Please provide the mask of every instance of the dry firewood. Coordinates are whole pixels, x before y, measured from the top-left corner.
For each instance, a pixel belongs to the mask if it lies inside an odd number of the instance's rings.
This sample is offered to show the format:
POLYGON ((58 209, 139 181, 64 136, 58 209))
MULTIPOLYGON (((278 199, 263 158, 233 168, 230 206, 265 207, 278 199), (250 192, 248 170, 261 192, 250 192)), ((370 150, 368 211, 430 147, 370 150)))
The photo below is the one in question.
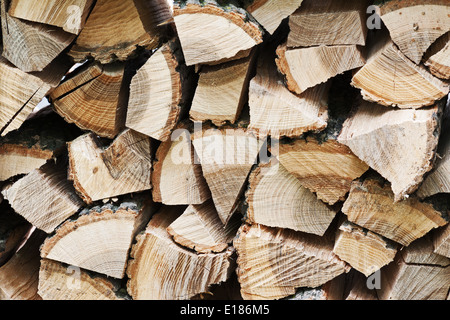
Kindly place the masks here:
POLYGON ((367 63, 360 69, 355 74, 352 80, 352 85, 361 90, 361 93, 365 100, 375 102, 387 106, 392 106, 402 108, 418 108, 431 105, 446 96, 449 92, 449 85, 441 80, 435 77, 422 65, 418 65, 408 59, 396 46, 391 40, 387 32, 380 30, 368 41, 371 45, 367 55, 367 63))
POLYGON ((64 31, 76 34, 80 32, 91 9, 94 2, 93 0, 80 0, 58 1, 48 0, 40 1, 39 4, 25 0, 11 0, 8 12, 10 16, 21 19, 55 26, 63 28, 64 31))
POLYGON ((439 135, 444 100, 432 107, 419 109, 393 109, 365 101, 361 102, 354 112, 345 122, 337 142, 347 145, 355 155, 379 173, 392 184, 392 189, 395 195, 395 200, 401 200, 416 191, 423 179, 425 174, 432 169, 435 158, 439 135))
POLYGON ((324 83, 331 78, 346 71, 356 69, 365 65, 365 60, 359 47, 355 45, 317 46, 300 48, 288 49, 285 43, 278 47, 276 63, 279 71, 285 76, 288 89, 295 93, 300 94, 313 87, 319 84, 324 83))
POLYGON ((450 224, 447 224, 447 225, 434 231, 433 236, 434 253, 450 258, 450 224))
POLYGON ((219 5, 216 1, 210 0, 204 4, 201 1, 195 0, 193 1, 175 1, 174 8, 174 20, 185 58, 188 66, 199 64, 215 63, 236 57, 242 57, 241 52, 246 52, 263 41, 263 32, 244 9, 237 7, 231 3, 223 7, 219 5))
POLYGON ((450 284, 449 280, 450 272, 450 259, 433 253, 433 245, 430 237, 425 237, 416 241, 406 248, 399 252, 395 261, 381 270, 381 288, 378 292, 379 300, 446 300, 450 284))
POLYGON ((245 104, 248 100, 248 87, 253 68, 256 53, 253 51, 248 57, 212 66, 202 66, 199 75, 199 79, 190 111, 190 119, 194 121, 210 121, 218 126, 225 124, 227 121, 233 124, 237 121, 245 104))
POLYGON ((25 243, 6 264, 0 267, 0 300, 43 300, 38 294, 39 269, 40 263, 39 249, 45 239, 46 234, 40 230, 34 230, 31 235, 25 243))
POLYGON ((420 202, 415 196, 399 202, 394 202, 394 194, 392 193, 390 185, 378 177, 370 177, 362 181, 355 181, 352 185, 349 195, 343 206, 342 210, 347 216, 350 221, 373 232, 406 246, 415 240, 422 237, 433 229, 443 226, 448 223, 445 212, 438 211, 431 203, 420 202))
POLYGON ((248 207, 247 216, 249 223, 255 223, 271 227, 286 228, 307 233, 323 236, 336 215, 336 211, 328 206, 317 198, 311 191, 302 186, 301 182, 284 168, 282 164, 277 163, 276 159, 268 164, 260 164, 251 174, 249 178, 249 188, 246 193, 246 199, 248 207))
POLYGON ((56 163, 51 160, 40 168, 36 169, 17 181, 10 187, 3 191, 3 195, 8 201, 14 210, 39 229, 49 233, 53 232, 56 227, 69 217, 76 213, 83 205, 83 201, 78 197, 72 184, 67 179, 67 170, 66 163, 62 161, 56 163))
POLYGON ((377 9, 378 14, 389 31, 393 41, 408 58, 419 65, 423 55, 430 45, 434 42, 441 36, 450 30, 450 7, 447 0, 397 0, 393 1, 388 1, 377 9))
POLYGON ((126 294, 121 293, 121 283, 117 279, 109 278, 103 275, 93 273, 75 266, 67 265, 57 261, 46 259, 41 259, 40 265, 38 291, 39 296, 44 300, 122 300, 126 299, 126 294))
POLYGON ((304 0, 300 8, 289 17, 290 32, 287 42, 287 47, 305 47, 325 45, 327 46, 346 45, 359 45, 364 46, 367 33, 366 20, 366 11, 370 1, 362 0, 325 0, 321 1, 309 0, 304 0))
POLYGON ((200 205, 190 205, 183 213, 180 217, 179 217, 167 227, 167 232, 172 236, 174 241, 186 247, 194 250, 199 253, 222 252, 228 248, 234 237, 240 224, 240 219, 235 219, 225 227, 217 214, 217 212, 211 199, 200 205))
POLYGON ((310 288, 306 287, 298 289, 294 295, 288 297, 284 300, 300 300, 304 301, 317 300, 341 300, 343 299, 346 274, 342 274, 320 286, 316 288, 310 288))
POLYGON ((142 47, 149 50, 155 49, 159 44, 162 31, 158 28, 158 24, 169 18, 170 14, 168 5, 165 1, 157 0, 97 0, 92 11, 89 16, 82 31, 81 31, 69 53, 77 62, 82 61, 87 57, 91 57, 104 64, 112 62, 115 60, 125 60, 132 56, 138 47, 142 47))
POLYGON ((222 223, 226 224, 237 208, 239 198, 243 191, 243 188, 252 167, 256 162, 259 153, 264 142, 242 128, 227 127, 215 128, 205 126, 200 130, 194 130, 192 137, 192 142, 202 168, 203 174, 210 189, 212 198, 222 223))
POLYGON ((346 274, 344 300, 378 300, 378 298, 375 286, 372 288, 368 288, 368 280, 363 274, 353 269, 348 273, 346 274))
POLYGON ((192 68, 185 67, 183 55, 177 40, 171 40, 156 51, 137 72, 133 77, 131 81, 126 122, 127 127, 147 135, 157 140, 164 141, 169 139, 171 133, 179 120, 187 116, 190 103, 192 96, 194 74, 192 68))
POLYGON ((437 77, 446 80, 450 80, 450 31, 443 36, 438 39, 429 49, 424 56, 424 63, 432 74, 437 77))
POLYGON ((86 203, 90 204, 95 201, 135 192, 145 191, 151 189, 151 177, 152 155, 150 138, 130 129, 126 129, 116 137, 116 139, 108 146, 102 146, 101 142, 94 134, 90 133, 81 136, 68 144, 69 159, 69 170, 68 179, 73 181, 74 186, 77 192, 86 203))
POLYGON ((158 207, 151 200, 148 194, 142 194, 131 198, 125 198, 119 203, 107 203, 103 205, 84 209, 77 215, 60 225, 45 241, 41 249, 41 257, 61 262, 89 270, 115 278, 124 278, 129 251, 135 236, 142 230, 158 207))
POLYGON ((137 236, 136 243, 131 250, 131 258, 128 264, 127 273, 129 280, 127 286, 129 294, 136 300, 187 300, 199 294, 208 292, 211 285, 226 281, 234 269, 234 264, 231 258, 233 251, 231 247, 220 253, 198 254, 175 243, 166 230, 184 211, 185 206, 165 206, 151 219, 145 231, 137 236))
POLYGON ((332 252, 333 246, 333 241, 328 235, 324 237, 298 232, 286 229, 271 228, 254 224, 256 225, 243 225, 238 232, 238 236, 233 242, 238 254, 238 268, 237 273, 241 288, 242 297, 247 300, 254 299, 280 299, 294 294, 296 288, 305 287, 315 288, 333 279, 341 274, 349 271, 348 265, 342 261, 332 252))

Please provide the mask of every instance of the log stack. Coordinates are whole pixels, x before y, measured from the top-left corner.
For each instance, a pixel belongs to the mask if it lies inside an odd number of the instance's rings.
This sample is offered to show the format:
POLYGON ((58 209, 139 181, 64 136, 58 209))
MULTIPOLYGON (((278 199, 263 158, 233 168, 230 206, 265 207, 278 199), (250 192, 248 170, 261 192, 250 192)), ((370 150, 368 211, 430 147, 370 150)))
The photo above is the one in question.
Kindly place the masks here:
POLYGON ((209 300, 213 299, 276 300, 450 300, 450 107, 448 102, 450 71, 450 2, 443 0, 348 1, 344 0, 237 0, 225 1, 175 0, 65 0, 49 1, 1 0, 0 111, 0 299, 25 300, 209 300))

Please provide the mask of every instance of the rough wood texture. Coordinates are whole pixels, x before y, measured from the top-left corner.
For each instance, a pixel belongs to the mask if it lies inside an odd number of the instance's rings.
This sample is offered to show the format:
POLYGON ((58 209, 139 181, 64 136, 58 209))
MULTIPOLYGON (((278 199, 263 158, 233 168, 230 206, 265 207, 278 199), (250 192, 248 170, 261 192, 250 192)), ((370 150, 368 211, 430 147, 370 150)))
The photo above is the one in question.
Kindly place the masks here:
POLYGON ((450 224, 447 224, 447 225, 443 227, 438 229, 433 233, 433 237, 434 253, 450 258, 450 224))
POLYGON ((192 68, 187 68, 184 64, 184 59, 178 41, 172 40, 161 47, 155 52, 137 72, 131 81, 126 122, 127 127, 147 135, 157 140, 164 141, 168 140, 172 131, 179 120, 187 116, 192 93, 193 72, 192 68))
POLYGON ((288 297, 284 300, 299 300, 303 301, 320 300, 342 300, 344 296, 344 291, 346 274, 342 274, 320 286, 316 288, 311 288, 305 287, 298 289, 294 295, 288 297))
POLYGON ((415 240, 422 237, 433 229, 444 225, 448 223, 444 214, 434 209, 432 205, 428 203, 423 203, 413 196, 400 202, 394 202, 394 197, 389 184, 376 179, 369 178, 363 181, 355 181, 352 185, 349 195, 343 206, 342 210, 347 216, 349 221, 401 244, 407 246, 415 240))
POLYGON ((50 161, 38 169, 34 170, 16 182, 9 188, 3 191, 3 195, 11 205, 14 210, 39 229, 49 233, 53 232, 56 227, 69 217, 76 213, 83 205, 83 201, 78 197, 72 184, 67 179, 67 170, 64 162, 61 164, 50 161))
POLYGON ((125 60, 131 56, 139 46, 149 50, 155 49, 159 44, 161 30, 156 26, 160 23, 168 19, 170 15, 168 5, 162 1, 156 0, 147 1, 143 0, 97 0, 95 6, 90 14, 82 31, 81 31, 69 53, 77 62, 84 60, 87 57, 92 57, 102 63, 109 63, 115 60, 125 60))
POLYGON ((378 9, 378 13, 389 31, 394 42, 407 57, 417 64, 419 64, 423 55, 430 45, 438 39, 442 35, 450 30, 450 8, 446 0, 399 0, 395 1, 388 1, 378 9))
POLYGON ((250 49, 262 42, 263 33, 258 24, 252 21, 246 11, 231 4, 225 7, 221 7, 217 2, 211 0, 207 3, 202 5, 199 1, 177 1, 174 5, 174 20, 187 65, 203 64, 212 63, 232 58, 242 52, 250 49))
POLYGON ((128 264, 127 273, 129 280, 127 284, 127 289, 132 298, 138 300, 152 299, 161 300, 187 300, 200 293, 208 292, 211 285, 226 281, 234 269, 234 264, 231 259, 233 251, 231 247, 221 253, 198 254, 182 247, 175 243, 165 229, 184 211, 183 207, 172 206, 162 208, 150 221, 145 231, 137 236, 137 241, 131 252, 131 259, 128 264))
POLYGON ((69 300, 73 301, 80 300, 124 300, 126 295, 120 293, 120 284, 117 280, 98 274, 93 274, 77 267, 66 265, 57 261, 46 259, 41 259, 39 274, 38 294, 45 300, 69 300))
POLYGON ((424 56, 424 63, 432 74, 437 77, 446 80, 450 80, 450 31, 443 36, 438 39, 429 49, 424 56))
POLYGON ((375 289, 369 289, 367 285, 368 284, 368 280, 363 274, 353 269, 346 275, 345 291, 344 296, 345 300, 361 300, 365 301, 370 300, 378 300, 377 293, 375 289))
POLYGON ((326 237, 320 237, 284 229, 270 228, 259 225, 243 225, 238 232, 238 236, 233 242, 238 254, 238 267, 237 272, 243 298, 248 300, 253 299, 279 299, 294 294, 296 288, 303 287, 315 288, 348 271, 349 267, 332 252, 333 241, 326 237))
POLYGON ((410 109, 401 110, 388 108, 365 101, 362 101, 351 116, 345 122, 337 141, 348 146, 355 155, 379 173, 386 179, 391 182, 396 201, 406 198, 410 194, 417 190, 419 184, 423 181, 424 175, 432 169, 435 157, 439 136, 442 115, 443 101, 432 107, 418 110, 410 109))
POLYGON ((247 218, 249 222, 263 225, 271 227, 286 228, 307 233, 323 236, 336 215, 336 211, 331 208, 321 201, 310 191, 301 185, 301 182, 290 173, 280 164, 274 161, 270 164, 266 165, 259 165, 251 174, 249 180, 249 188, 246 193, 246 200, 248 205, 247 218))
POLYGON ((290 31, 287 43, 287 47, 304 47, 325 45, 329 46, 342 45, 357 45, 364 46, 367 32, 366 21, 366 10, 370 1, 362 0, 327 0, 323 1, 309 0, 304 0, 301 7, 289 17, 289 23, 290 31))
POLYGON ((130 193, 143 191, 151 189, 151 180, 152 154, 150 138, 134 131, 130 129, 126 129, 108 146, 103 146, 94 134, 90 133, 84 135, 68 143, 69 161, 69 168, 68 179, 73 181, 74 186, 81 198, 88 204, 90 204, 95 201, 130 193))
POLYGON ((110 203, 85 209, 76 217, 65 222, 51 235, 45 241, 41 249, 41 257, 65 263, 112 277, 120 279, 124 277, 130 248, 135 237, 145 226, 157 207, 152 202, 146 195, 129 199, 125 199, 119 204, 110 203))
POLYGON ((285 76, 288 89, 295 93, 299 94, 303 93, 307 89, 326 82, 331 78, 346 71, 356 69, 365 65, 365 60, 360 49, 355 45, 323 46, 319 46, 290 49, 284 44, 278 46, 276 63, 279 71, 285 76))

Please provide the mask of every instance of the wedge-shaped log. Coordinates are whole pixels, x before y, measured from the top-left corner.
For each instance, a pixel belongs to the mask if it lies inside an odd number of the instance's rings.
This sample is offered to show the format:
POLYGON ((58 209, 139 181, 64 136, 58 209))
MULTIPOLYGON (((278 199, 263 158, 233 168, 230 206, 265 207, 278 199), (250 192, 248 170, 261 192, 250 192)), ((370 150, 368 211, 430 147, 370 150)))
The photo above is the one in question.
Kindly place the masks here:
POLYGON ((135 236, 143 229, 157 208, 146 194, 130 199, 125 199, 119 204, 110 203, 85 209, 77 216, 65 222, 51 235, 45 241, 41 248, 41 257, 61 262, 116 278, 122 279, 125 274, 129 251, 135 236))
POLYGON ((237 262, 238 266, 237 273, 241 288, 242 297, 247 300, 253 300, 266 299, 270 300, 283 298, 294 294, 296 288, 305 287, 315 288, 350 270, 346 263, 341 260, 332 252, 333 246, 333 240, 327 236, 321 237, 285 229, 271 228, 259 225, 249 225, 245 224, 240 229, 234 243, 238 256, 237 262))
POLYGON ((433 238, 434 252, 437 254, 450 258, 450 224, 447 224, 447 225, 443 227, 436 230, 433 234, 433 238))
POLYGON ((165 206, 151 219, 145 231, 137 236, 136 242, 131 252, 131 258, 128 264, 127 273, 129 279, 127 285, 128 293, 136 300, 187 300, 198 294, 208 292, 211 285, 223 282, 230 278, 235 263, 230 259, 234 250, 230 247, 221 253, 198 254, 175 243, 166 230, 183 212, 185 207, 175 206, 165 206))
POLYGON ((152 164, 151 153, 152 155, 150 138, 134 131, 130 129, 126 129, 108 146, 103 147, 99 140, 94 134, 90 133, 81 136, 68 144, 69 158, 69 170, 68 179, 73 181, 73 184, 77 192, 86 203, 90 204, 95 201, 126 194, 143 191, 151 189, 151 170, 152 164))
POLYGON ((432 74, 437 77, 446 80, 450 80, 450 32, 449 32, 438 39, 429 49, 424 56, 424 63, 432 74))

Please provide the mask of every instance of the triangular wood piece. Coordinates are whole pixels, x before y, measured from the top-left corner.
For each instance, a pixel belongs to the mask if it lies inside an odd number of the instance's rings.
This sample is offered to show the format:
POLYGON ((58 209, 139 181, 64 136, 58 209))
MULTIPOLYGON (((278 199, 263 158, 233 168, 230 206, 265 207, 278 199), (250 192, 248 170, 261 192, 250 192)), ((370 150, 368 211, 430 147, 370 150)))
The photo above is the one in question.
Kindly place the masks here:
POLYGON ((144 228, 157 207, 144 194, 142 196, 131 199, 125 199, 119 204, 110 203, 85 209, 77 216, 63 223, 55 232, 47 238, 41 248, 41 257, 61 262, 120 279, 124 277, 129 251, 135 236, 144 228))
POLYGON ((438 39, 429 49, 426 53, 424 57, 424 63, 428 68, 433 75, 439 78, 446 80, 450 80, 450 32, 449 32, 438 39))
POLYGON ((259 165, 251 174, 249 180, 249 188, 246 193, 246 200, 248 205, 247 218, 250 223, 254 223, 272 227, 286 228, 307 233, 323 236, 336 215, 336 211, 331 208, 321 201, 310 191, 301 185, 300 181, 297 179, 275 160, 269 164, 259 165))
POLYGON ((433 235, 434 252, 437 254, 450 258, 450 224, 447 224, 447 225, 443 227, 436 230, 433 235))
POLYGON ((198 294, 208 292, 211 285, 223 282, 230 278, 235 266, 231 258, 234 251, 231 247, 221 253, 198 254, 175 243, 166 230, 183 212, 185 207, 175 206, 168 206, 162 208, 150 221, 145 231, 137 236, 136 243, 132 248, 131 255, 127 270, 128 279, 127 290, 134 300, 187 300, 198 294))
POLYGON ((69 158, 69 172, 68 179, 73 181, 75 188, 84 201, 89 204, 95 201, 130 193, 143 191, 151 189, 151 170, 152 164, 151 153, 152 155, 150 138, 134 131, 130 129, 125 129, 108 147, 102 147, 100 142, 94 134, 90 133, 81 136, 68 144, 69 158))

